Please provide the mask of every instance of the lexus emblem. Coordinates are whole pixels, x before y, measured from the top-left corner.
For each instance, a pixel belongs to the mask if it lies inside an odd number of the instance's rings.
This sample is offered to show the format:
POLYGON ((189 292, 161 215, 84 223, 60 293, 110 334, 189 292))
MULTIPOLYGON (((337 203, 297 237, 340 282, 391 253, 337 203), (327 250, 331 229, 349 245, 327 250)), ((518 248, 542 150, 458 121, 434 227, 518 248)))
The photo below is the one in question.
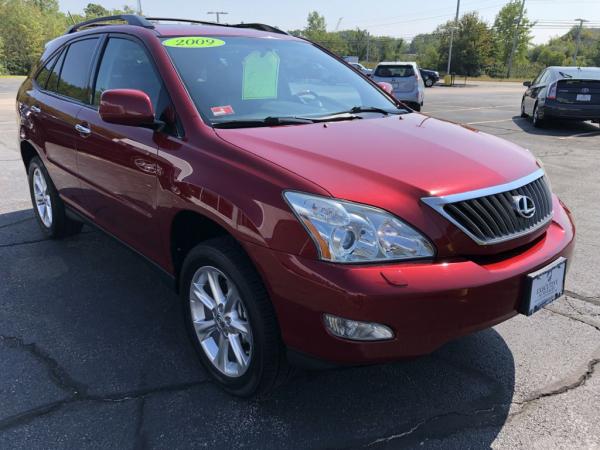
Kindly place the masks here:
POLYGON ((513 207, 517 214, 523 217, 528 219, 534 216, 536 208, 534 202, 530 197, 522 195, 516 195, 512 197, 513 199, 513 207))

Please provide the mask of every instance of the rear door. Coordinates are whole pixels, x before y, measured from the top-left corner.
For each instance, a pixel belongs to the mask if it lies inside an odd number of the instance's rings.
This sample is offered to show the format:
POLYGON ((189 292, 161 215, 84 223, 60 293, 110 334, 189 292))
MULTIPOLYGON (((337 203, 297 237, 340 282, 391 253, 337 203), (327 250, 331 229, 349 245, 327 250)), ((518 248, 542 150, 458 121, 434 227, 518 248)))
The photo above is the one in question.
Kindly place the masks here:
POLYGON ((415 90, 417 83, 417 77, 413 65, 409 64, 404 64, 400 65, 381 65, 376 68, 374 76, 378 81, 384 81, 392 84, 394 92, 411 92, 415 90))
POLYGON ((36 79, 37 88, 32 95, 32 110, 42 130, 40 141, 44 148, 47 159, 46 164, 54 183, 63 199, 72 204, 78 204, 81 199, 80 183, 78 178, 75 146, 78 134, 75 129, 77 122, 77 114, 88 99, 91 64, 100 38, 96 36, 73 41, 50 61, 52 67, 44 67, 36 79))
POLYGON ((98 65, 91 107, 81 108, 77 118, 78 124, 86 130, 77 143, 79 171, 85 193, 85 212, 100 226, 127 244, 142 252, 151 259, 158 259, 159 239, 157 222, 154 218, 156 213, 156 195, 158 167, 157 158, 159 143, 165 139, 165 134, 170 132, 169 125, 163 132, 157 132, 149 128, 110 124, 103 121, 99 115, 98 108, 102 92, 111 89, 125 88, 142 90, 149 96, 157 113, 157 119, 164 117, 172 107, 166 91, 148 52, 139 40, 123 35, 110 35, 106 42, 98 65))

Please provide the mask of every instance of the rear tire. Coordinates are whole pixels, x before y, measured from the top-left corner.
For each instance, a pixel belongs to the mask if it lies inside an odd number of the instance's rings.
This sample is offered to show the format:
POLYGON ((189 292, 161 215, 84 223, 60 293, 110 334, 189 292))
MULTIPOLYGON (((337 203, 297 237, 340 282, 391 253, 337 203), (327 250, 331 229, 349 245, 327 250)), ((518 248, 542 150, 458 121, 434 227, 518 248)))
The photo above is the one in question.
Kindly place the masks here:
POLYGON ((60 197, 45 167, 40 158, 36 156, 31 159, 28 168, 28 177, 31 199, 35 216, 38 223, 44 235, 52 239, 59 239, 79 233, 82 229, 83 223, 70 219, 66 214, 65 204, 60 197))
POLYGON ((422 111, 421 110, 421 104, 417 103, 413 103, 411 106, 412 109, 418 112, 422 111))
POLYGON ((534 107, 533 113, 532 116, 532 123, 534 127, 539 128, 543 128, 545 124, 545 121, 539 117, 539 109, 537 103, 536 103, 534 107))
POLYGON ((180 293, 187 330, 200 360, 213 379, 226 391, 236 396, 245 397, 268 394, 288 378, 290 370, 274 309, 263 283, 249 258, 233 238, 226 236, 206 241, 193 248, 185 258, 181 274, 180 293), (215 301, 219 296, 223 301, 215 301), (216 275, 211 284, 210 278, 216 275))
POLYGON ((435 84, 433 79, 429 78, 427 78, 424 82, 425 86, 427 87, 431 87, 435 84))

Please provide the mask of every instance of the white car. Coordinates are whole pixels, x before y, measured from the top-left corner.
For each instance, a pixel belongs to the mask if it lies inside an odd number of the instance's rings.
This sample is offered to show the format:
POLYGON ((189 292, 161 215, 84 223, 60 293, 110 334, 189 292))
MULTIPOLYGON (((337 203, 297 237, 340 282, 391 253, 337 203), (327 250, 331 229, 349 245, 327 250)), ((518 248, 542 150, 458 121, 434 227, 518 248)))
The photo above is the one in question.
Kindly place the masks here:
POLYGON ((350 65, 360 72, 367 76, 369 76, 372 74, 372 70, 367 68, 361 64, 357 62, 349 62, 350 65))
POLYGON ((373 72, 372 77, 375 82, 386 82, 392 85, 394 97, 416 111, 420 111, 424 101, 424 96, 425 86, 418 66, 416 62, 380 62, 373 72))

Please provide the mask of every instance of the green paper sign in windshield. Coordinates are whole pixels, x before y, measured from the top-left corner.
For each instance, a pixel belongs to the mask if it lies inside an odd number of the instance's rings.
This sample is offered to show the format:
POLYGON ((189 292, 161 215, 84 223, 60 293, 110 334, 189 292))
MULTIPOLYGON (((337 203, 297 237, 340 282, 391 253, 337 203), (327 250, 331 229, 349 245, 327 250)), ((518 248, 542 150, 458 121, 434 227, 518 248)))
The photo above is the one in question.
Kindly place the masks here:
POLYGON ((243 89, 242 96, 244 100, 277 98, 278 86, 278 79, 280 58, 275 52, 269 51, 261 55, 260 51, 253 51, 243 60, 243 89))
POLYGON ((185 48, 203 48, 218 47, 226 44, 223 40, 205 37, 193 36, 188 36, 186 37, 181 37, 173 38, 166 40, 162 42, 163 45, 168 47, 185 48))

